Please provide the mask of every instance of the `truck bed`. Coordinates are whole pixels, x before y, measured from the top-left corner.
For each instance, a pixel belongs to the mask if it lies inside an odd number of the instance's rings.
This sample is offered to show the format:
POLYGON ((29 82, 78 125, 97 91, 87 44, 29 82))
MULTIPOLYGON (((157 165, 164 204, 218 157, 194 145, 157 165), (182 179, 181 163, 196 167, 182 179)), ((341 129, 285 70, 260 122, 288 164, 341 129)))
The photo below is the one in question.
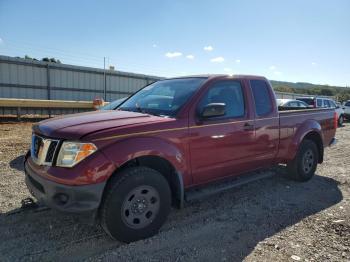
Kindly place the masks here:
POLYGON ((336 121, 334 116, 335 110, 328 108, 321 108, 299 109, 295 109, 289 110, 286 108, 279 108, 280 124, 280 141, 279 156, 283 159, 288 159, 289 152, 290 146, 292 146, 298 142, 293 140, 298 132, 303 133, 304 129, 317 130, 317 126, 321 127, 323 139, 323 143, 324 147, 328 146, 331 142, 335 135, 336 130, 334 121, 336 121))

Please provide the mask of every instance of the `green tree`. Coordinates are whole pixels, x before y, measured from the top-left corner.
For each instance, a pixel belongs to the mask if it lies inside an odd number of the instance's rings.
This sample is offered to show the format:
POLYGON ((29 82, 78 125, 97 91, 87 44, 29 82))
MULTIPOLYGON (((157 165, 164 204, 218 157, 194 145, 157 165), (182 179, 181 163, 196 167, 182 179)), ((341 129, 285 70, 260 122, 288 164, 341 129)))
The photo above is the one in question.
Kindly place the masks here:
POLYGON ((336 93, 334 91, 328 88, 322 88, 320 91, 320 95, 328 96, 332 96, 336 93))

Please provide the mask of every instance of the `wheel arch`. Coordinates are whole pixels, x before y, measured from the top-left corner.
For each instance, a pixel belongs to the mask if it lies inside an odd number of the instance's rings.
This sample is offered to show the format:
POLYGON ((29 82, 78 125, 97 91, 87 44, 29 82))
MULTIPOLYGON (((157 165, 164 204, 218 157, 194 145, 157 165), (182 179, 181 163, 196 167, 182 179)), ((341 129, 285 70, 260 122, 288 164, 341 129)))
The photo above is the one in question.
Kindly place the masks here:
POLYGON ((131 166, 145 166, 154 169, 163 175, 168 182, 172 191, 173 201, 174 206, 183 207, 184 197, 184 187, 192 182, 189 166, 186 155, 188 153, 186 148, 177 140, 171 141, 157 137, 134 137, 124 140, 118 141, 103 148, 103 153, 115 166, 115 170, 110 175, 107 181, 107 185, 111 178, 118 175, 118 171, 131 166))
POLYGON ((314 142, 316 145, 318 149, 319 156, 318 163, 322 163, 323 162, 324 152, 324 147, 323 140, 322 129, 320 125, 317 121, 313 120, 309 120, 303 123, 298 129, 294 136, 293 140, 289 148, 289 160, 290 160, 294 159, 298 151, 301 144, 304 139, 308 139, 314 142))

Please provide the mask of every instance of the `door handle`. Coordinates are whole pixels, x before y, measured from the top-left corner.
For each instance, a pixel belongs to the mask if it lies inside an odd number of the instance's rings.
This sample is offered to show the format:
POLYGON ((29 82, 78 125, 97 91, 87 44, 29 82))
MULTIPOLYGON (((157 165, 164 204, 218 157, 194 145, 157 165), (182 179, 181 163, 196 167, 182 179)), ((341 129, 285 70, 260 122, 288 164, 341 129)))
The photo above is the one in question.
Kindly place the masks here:
POLYGON ((254 124, 251 124, 247 122, 247 123, 244 124, 243 129, 243 130, 247 131, 251 131, 254 130, 254 124))

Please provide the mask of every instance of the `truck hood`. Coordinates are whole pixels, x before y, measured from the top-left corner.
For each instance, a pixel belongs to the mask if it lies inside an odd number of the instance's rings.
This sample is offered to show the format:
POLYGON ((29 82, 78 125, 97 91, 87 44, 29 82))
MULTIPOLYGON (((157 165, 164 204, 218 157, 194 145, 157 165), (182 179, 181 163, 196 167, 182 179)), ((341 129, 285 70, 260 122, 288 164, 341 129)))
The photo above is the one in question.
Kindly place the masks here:
POLYGON ((141 113, 123 111, 109 110, 99 111, 67 115, 42 121, 32 127, 34 132, 47 137, 69 139, 79 139, 86 135, 103 130, 145 123, 161 121, 162 118, 141 113))

